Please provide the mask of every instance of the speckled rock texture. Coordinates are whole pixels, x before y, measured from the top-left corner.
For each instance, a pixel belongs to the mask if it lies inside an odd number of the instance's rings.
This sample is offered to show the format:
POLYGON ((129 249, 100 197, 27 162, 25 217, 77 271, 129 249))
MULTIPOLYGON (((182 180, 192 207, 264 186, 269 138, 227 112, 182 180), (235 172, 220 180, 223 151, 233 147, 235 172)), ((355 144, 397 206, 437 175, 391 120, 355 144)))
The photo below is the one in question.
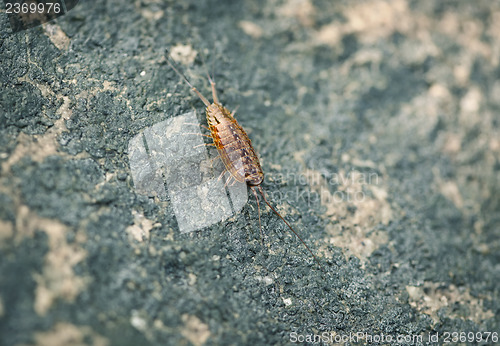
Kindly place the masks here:
POLYGON ((44 25, 12 34, 5 13, 0 13, 0 345, 274 345, 336 341, 342 344, 442 344, 456 332, 466 336, 464 344, 491 344, 500 323, 500 1, 349 1, 311 0, 244 1, 82 1, 66 15, 44 25), (180 234, 171 200, 136 192, 127 149, 129 140, 154 124, 196 109, 203 122, 203 104, 165 62, 165 48, 169 49, 180 68, 205 96, 211 96, 203 62, 214 72, 221 101, 231 110, 238 106, 237 119, 250 136, 267 175, 263 187, 272 203, 304 239, 321 262, 321 268, 280 219, 261 203, 264 246, 260 240, 257 207, 252 195, 242 211, 201 231, 180 234))

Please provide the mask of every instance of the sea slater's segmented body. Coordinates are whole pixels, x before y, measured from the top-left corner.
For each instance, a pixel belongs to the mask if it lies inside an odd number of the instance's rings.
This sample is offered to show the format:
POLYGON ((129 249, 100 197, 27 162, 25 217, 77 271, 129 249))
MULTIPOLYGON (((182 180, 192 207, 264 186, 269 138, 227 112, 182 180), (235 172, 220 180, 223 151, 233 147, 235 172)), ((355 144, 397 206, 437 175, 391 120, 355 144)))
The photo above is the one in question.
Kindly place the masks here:
POLYGON ((210 131, 215 145, 227 171, 232 175, 230 176, 239 182, 244 182, 251 186, 257 186, 262 183, 264 176, 259 160, 251 144, 249 137, 227 109, 221 105, 214 103, 206 107, 206 116, 210 131))
POLYGON ((213 98, 212 104, 207 100, 167 58, 167 62, 176 73, 185 81, 204 103, 206 107, 206 116, 209 127, 210 136, 213 140, 213 145, 217 148, 219 155, 225 167, 223 174, 227 171, 231 174, 226 184, 232 179, 239 182, 248 184, 256 198, 259 218, 259 226, 262 242, 263 240, 259 201, 256 190, 258 190, 266 203, 276 215, 278 215, 289 228, 298 238, 304 245, 311 254, 317 263, 321 265, 316 257, 307 245, 302 239, 293 229, 290 225, 275 209, 267 200, 261 186, 264 176, 259 160, 248 136, 244 130, 238 123, 234 117, 234 110, 232 113, 226 108, 219 103, 215 86, 215 83, 209 75, 208 76, 211 85, 213 98))

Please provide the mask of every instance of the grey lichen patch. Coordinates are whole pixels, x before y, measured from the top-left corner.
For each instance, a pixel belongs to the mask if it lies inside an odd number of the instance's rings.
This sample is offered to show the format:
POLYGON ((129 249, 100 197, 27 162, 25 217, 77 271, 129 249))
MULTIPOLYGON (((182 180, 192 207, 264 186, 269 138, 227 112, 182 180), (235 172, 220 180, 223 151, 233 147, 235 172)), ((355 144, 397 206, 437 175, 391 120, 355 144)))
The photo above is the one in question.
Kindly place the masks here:
POLYGON ((259 38, 263 35, 263 31, 261 27, 257 24, 253 22, 247 21, 239 21, 238 26, 242 29, 244 33, 254 38, 259 38))
POLYGON ((436 178, 440 192, 444 196, 454 204, 457 209, 463 210, 464 202, 458 186, 456 182, 452 181, 443 181, 441 177, 436 174, 436 178))
POLYGON ((59 322, 53 326, 53 328, 47 331, 35 333, 35 339, 38 346, 63 346, 70 345, 81 346, 85 345, 102 346, 108 346, 110 343, 108 339, 100 335, 87 326, 80 326, 64 322, 59 322))
POLYGON ((470 320, 481 325, 484 321, 492 318, 495 316, 492 310, 485 308, 484 303, 484 299, 471 296, 469 287, 457 287, 453 284, 449 285, 441 283, 424 282, 423 287, 417 286, 405 286, 409 296, 410 305, 418 310, 418 311, 429 315, 435 324, 442 322, 439 317, 438 313, 441 309, 445 309, 446 316, 450 318, 459 318, 463 320, 470 320), (457 306, 462 306, 466 307, 465 312, 457 306))
POLYGON ((191 45, 189 45, 177 44, 170 49, 170 56, 177 62, 179 62, 185 65, 191 65, 194 61, 197 55, 198 54, 196 50, 195 51, 191 45))
POLYGON ((159 9, 152 10, 148 8, 144 9, 141 9, 141 15, 145 18, 151 21, 157 21, 164 17, 164 11, 159 9))
POLYGON ((60 50, 67 50, 69 46, 70 42, 70 40, 68 37, 61 28, 57 24, 47 23, 43 25, 43 26, 45 34, 46 34, 54 45, 60 50))
POLYGON ((14 151, 11 155, 8 160, 2 163, 2 170, 7 172, 13 164, 17 163, 20 159, 28 155, 32 157, 32 159, 41 162, 47 156, 56 154, 57 150, 57 146, 54 135, 50 135, 43 136, 38 140, 30 136, 20 133, 17 139, 18 143, 14 151))
POLYGON ((200 346, 204 344, 210 336, 210 331, 207 325, 198 318, 192 315, 184 314, 182 317, 182 322, 184 323, 184 327, 181 330, 181 334, 187 339, 195 346, 200 346))
POLYGON ((284 1, 282 5, 275 9, 276 15, 285 20, 294 20, 300 24, 301 26, 308 27, 312 26, 314 23, 314 17, 316 10, 312 1, 310 0, 288 0, 284 1))
MULTIPOLYGON (((37 135, 29 136, 23 133, 20 133, 17 138, 17 144, 14 151, 7 160, 2 163, 2 170, 6 172, 10 170, 11 166, 15 164, 24 157, 29 156, 33 161, 41 162, 49 156, 57 154, 59 151, 59 147, 58 138, 62 132, 66 130, 65 121, 71 116, 70 101, 68 97, 62 97, 63 102, 57 112, 60 116, 60 118, 54 122, 53 126, 41 135, 37 135)), ((80 155, 77 157, 82 158, 87 155, 80 155)))
POLYGON ((4 242, 8 239, 12 238, 14 234, 14 227, 12 223, 8 221, 0 219, 0 247, 4 246, 4 242))
MULTIPOLYGON (((30 156, 33 161, 41 162, 48 156, 59 154, 60 144, 58 140, 60 135, 67 130, 66 125, 66 121, 72 116, 72 102, 70 97, 55 92, 49 85, 32 80, 26 75, 18 78, 20 82, 25 83, 36 90, 30 97, 33 97, 40 93, 44 100, 51 100, 51 106, 59 105, 55 110, 54 115, 57 119, 48 123, 49 127, 41 133, 28 135, 22 132, 17 136, 15 149, 8 159, 2 163, 2 171, 8 172, 12 165, 16 164, 20 159, 26 156, 30 156)), ((32 118, 31 122, 44 115, 42 104, 39 105, 40 109, 36 108, 32 101, 27 100, 27 111, 22 110, 18 110, 19 114, 32 118), (39 112, 39 114, 31 114, 32 111, 39 112)), ((20 120, 13 124, 22 125, 26 123, 20 120)), ((85 157, 85 155, 81 155, 78 157, 85 157)), ((20 107, 11 107, 14 109, 20 107)), ((49 110, 45 109, 46 113, 49 110)), ((6 123, 9 124, 9 119, 6 123)))
POLYGON ((387 225, 393 218, 392 209, 387 200, 387 192, 384 187, 377 185, 382 183, 378 174, 371 175, 357 171, 344 172, 343 170, 328 180, 315 170, 307 170, 305 174, 313 191, 318 195, 322 206, 327 207, 324 216, 330 220, 325 228, 330 236, 327 243, 347 249, 345 256, 355 255, 364 263, 368 258, 380 245, 387 244, 389 240, 386 233, 375 228, 379 225, 387 225), (337 185, 337 191, 332 193, 327 185, 337 185))
POLYGON ((136 310, 132 310, 130 320, 131 325, 139 331, 143 333, 146 333, 148 328, 148 322, 144 312, 136 310))
POLYGON ((46 233, 48 237, 49 251, 45 257, 42 273, 38 273, 34 274, 34 278, 37 283, 35 295, 34 309, 38 315, 45 315, 57 299, 61 299, 69 302, 73 302, 80 292, 85 288, 89 281, 89 278, 75 275, 73 271, 73 267, 85 259, 87 252, 79 245, 85 241, 85 236, 79 232, 76 238, 76 242, 72 244, 67 244, 67 240, 68 227, 56 220, 41 218, 32 212, 25 206, 20 206, 18 210, 15 243, 21 242, 24 237, 33 237, 34 232, 40 230, 46 233))
POLYGON ((133 210, 132 213, 134 220, 134 224, 127 227, 126 231, 132 239, 138 242, 142 242, 149 239, 149 234, 154 225, 152 221, 148 219, 141 213, 137 211, 133 210))
POLYGON ((405 32, 414 29, 415 15, 409 11, 407 2, 403 0, 389 1, 383 1, 375 0, 354 5, 343 9, 343 15, 347 18, 345 22, 334 21, 325 25, 321 26, 313 36, 318 44, 325 44, 333 46, 339 45, 344 36, 353 34, 357 34, 364 43, 372 43, 381 38, 385 38, 397 31, 401 31, 405 32))

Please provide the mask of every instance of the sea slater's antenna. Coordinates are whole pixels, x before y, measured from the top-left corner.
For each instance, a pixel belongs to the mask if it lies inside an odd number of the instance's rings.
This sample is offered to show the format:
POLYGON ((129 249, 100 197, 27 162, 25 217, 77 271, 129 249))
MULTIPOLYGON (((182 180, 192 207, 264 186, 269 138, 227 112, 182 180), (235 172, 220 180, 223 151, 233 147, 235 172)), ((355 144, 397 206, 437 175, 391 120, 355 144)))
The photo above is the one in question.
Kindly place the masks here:
POLYGON ((170 67, 177 73, 198 96, 207 107, 211 104, 196 88, 192 85, 184 74, 178 69, 174 63, 169 60, 173 60, 168 50, 166 50, 167 54, 167 56, 166 60, 170 67))
MULTIPOLYGON (((320 264, 318 259, 317 258, 305 242, 290 225, 275 209, 268 201, 266 198, 262 188, 259 184, 257 187, 266 204, 268 205, 275 214, 281 218, 281 219, 288 227, 297 237, 300 240, 310 253, 321 268, 321 264, 320 264)), ((251 188, 257 199, 257 195, 255 192, 255 187, 252 186, 251 188)), ((259 213, 259 226, 260 224, 260 211, 259 213)))

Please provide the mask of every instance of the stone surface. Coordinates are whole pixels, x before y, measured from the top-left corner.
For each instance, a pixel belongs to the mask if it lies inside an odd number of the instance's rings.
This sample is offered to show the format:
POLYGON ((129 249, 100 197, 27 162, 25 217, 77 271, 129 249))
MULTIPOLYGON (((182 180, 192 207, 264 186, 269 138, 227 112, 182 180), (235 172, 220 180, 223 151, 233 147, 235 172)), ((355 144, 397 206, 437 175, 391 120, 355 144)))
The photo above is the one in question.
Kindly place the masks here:
POLYGON ((3 12, 0 21, 0 345, 285 344, 313 334, 339 338, 354 333, 367 333, 358 343, 383 334, 392 345, 398 335, 422 336, 423 343, 438 332, 442 344, 447 332, 500 332, 500 225, 500 3, 496 1, 343 1, 284 0, 235 2, 191 1, 80 2, 72 11, 47 25, 12 34, 3 12), (188 77, 207 98, 210 94, 201 55, 214 72, 221 101, 231 110, 238 106, 237 119, 248 131, 267 175, 263 186, 269 198, 318 256, 322 270, 276 215, 262 207, 265 246, 261 245, 256 205, 252 198, 239 214, 203 230, 180 235, 170 201, 135 193, 126 147, 132 138, 154 124, 196 109, 202 120, 203 104, 166 64, 164 54, 167 47, 188 77))

